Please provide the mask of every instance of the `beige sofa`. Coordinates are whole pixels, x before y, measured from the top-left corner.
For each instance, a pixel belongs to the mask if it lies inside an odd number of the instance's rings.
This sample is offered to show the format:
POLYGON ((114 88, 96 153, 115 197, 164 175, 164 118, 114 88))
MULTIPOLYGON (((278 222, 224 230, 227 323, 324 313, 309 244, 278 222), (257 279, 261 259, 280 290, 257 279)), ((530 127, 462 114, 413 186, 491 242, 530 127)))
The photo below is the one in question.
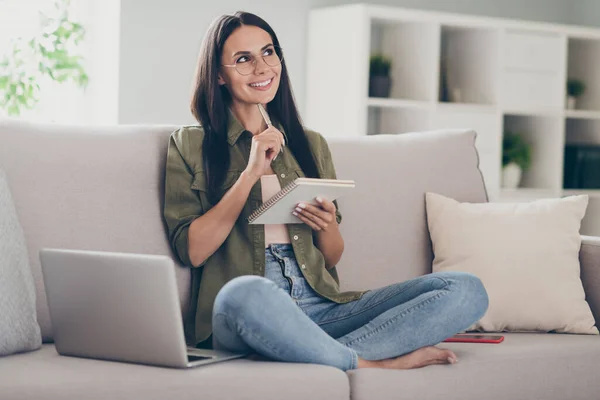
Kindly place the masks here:
MULTIPOLYGON (((53 247, 171 255, 161 214, 166 145, 173 126, 66 127, 0 120, 0 167, 5 170, 27 242, 32 270, 36 280, 38 317, 45 343, 41 350, 0 358, 0 399, 263 399, 409 399, 414 400, 443 399, 600 399, 600 336, 508 333, 503 344, 440 344, 457 352, 460 362, 455 365, 439 365, 405 371, 368 369, 345 372, 328 366, 255 361, 244 359, 188 370, 181 370, 59 356, 52 344, 52 333, 41 275, 38 252, 41 247, 53 247)), ((432 191, 464 201, 483 202, 487 199, 474 145, 475 133, 467 131, 442 131, 434 132, 329 140, 339 178, 354 178, 358 188, 353 195, 339 200, 344 216, 341 228, 347 246, 338 269, 343 289, 374 288, 431 272, 432 252, 425 221, 424 191, 432 191)), ((582 277, 588 300, 596 318, 600 317, 600 239, 587 237, 581 249, 582 277)), ((190 280, 187 268, 177 268, 183 316, 187 316, 190 280)))

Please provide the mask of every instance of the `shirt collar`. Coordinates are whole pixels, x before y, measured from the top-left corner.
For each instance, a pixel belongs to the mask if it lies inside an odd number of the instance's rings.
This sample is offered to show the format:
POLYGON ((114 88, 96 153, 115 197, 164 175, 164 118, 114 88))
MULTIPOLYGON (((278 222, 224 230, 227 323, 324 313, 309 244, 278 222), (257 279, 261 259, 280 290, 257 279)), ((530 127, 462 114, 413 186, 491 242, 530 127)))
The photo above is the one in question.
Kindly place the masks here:
POLYGON ((235 116, 230 108, 228 110, 228 126, 227 130, 228 134, 228 140, 229 144, 233 146, 237 141, 243 132, 245 132, 245 128, 243 126, 235 116))
MULTIPOLYGON (((229 107, 228 112, 228 126, 227 130, 228 134, 228 142, 232 147, 236 143, 242 134, 247 131, 235 116, 231 109, 229 107)), ((275 121, 273 121, 274 126, 285 135, 283 128, 280 124, 275 121)), ((247 133, 251 135, 250 131, 247 133)))

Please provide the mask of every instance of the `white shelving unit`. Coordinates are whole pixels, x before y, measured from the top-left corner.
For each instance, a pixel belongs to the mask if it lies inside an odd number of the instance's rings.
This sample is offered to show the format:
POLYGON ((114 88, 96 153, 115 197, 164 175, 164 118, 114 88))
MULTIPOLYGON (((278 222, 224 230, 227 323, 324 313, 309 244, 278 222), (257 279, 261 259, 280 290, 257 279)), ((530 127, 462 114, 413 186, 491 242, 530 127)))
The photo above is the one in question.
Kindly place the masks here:
POLYGON ((398 134, 442 128, 471 128, 478 132, 476 145, 480 155, 480 164, 491 201, 522 201, 581 193, 590 194, 590 202, 581 233, 600 235, 600 190, 564 190, 563 185, 564 155, 565 145, 575 142, 600 143, 600 29, 423 11, 365 4, 354 4, 311 10, 309 18, 306 125, 328 136, 358 136, 378 134, 398 134), (502 138, 505 131, 519 132, 533 147, 531 168, 524 173, 520 188, 513 190, 501 189, 502 138), (369 55, 380 52, 392 58, 392 88, 389 98, 369 98, 369 55), (566 82, 569 77, 582 79, 586 84, 586 92, 577 101, 577 110, 566 110, 566 82))

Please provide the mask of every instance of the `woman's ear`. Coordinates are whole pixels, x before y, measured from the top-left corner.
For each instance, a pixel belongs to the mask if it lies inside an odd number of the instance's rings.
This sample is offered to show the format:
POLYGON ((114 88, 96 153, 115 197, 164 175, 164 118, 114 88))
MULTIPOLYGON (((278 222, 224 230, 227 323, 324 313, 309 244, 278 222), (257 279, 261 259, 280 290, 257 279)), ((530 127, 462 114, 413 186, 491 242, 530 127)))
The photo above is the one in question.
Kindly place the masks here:
POLYGON ((221 85, 225 85, 226 83, 223 79, 219 73, 218 78, 218 84, 221 85))

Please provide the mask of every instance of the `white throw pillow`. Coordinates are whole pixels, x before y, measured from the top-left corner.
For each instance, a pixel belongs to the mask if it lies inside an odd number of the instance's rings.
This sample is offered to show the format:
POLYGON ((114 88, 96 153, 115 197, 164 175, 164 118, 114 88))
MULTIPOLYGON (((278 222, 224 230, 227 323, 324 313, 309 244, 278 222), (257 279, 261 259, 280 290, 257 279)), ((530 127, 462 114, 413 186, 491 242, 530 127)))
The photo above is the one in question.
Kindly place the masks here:
POLYGON ((39 349, 41 345, 41 334, 36 315, 36 297, 33 279, 29 264, 23 231, 19 223, 4 172, 0 169, 0 356, 39 349))
POLYGON ((599 334, 590 308, 586 300, 580 275, 579 251, 581 246, 580 225, 588 204, 588 195, 571 196, 559 199, 543 199, 525 203, 461 203, 453 199, 434 193, 426 193, 427 220, 434 253, 433 272, 444 271, 462 271, 471 273, 479 277, 487 290, 489 298, 489 309, 483 317, 467 329, 491 332, 511 331, 524 332, 547 332, 552 331, 566 333, 599 334))

